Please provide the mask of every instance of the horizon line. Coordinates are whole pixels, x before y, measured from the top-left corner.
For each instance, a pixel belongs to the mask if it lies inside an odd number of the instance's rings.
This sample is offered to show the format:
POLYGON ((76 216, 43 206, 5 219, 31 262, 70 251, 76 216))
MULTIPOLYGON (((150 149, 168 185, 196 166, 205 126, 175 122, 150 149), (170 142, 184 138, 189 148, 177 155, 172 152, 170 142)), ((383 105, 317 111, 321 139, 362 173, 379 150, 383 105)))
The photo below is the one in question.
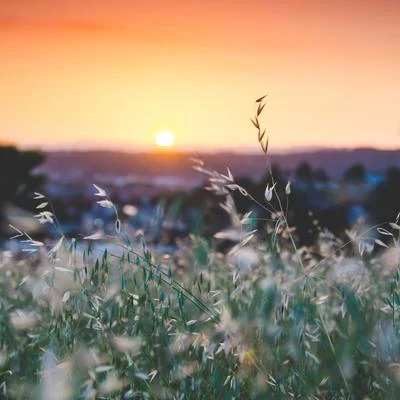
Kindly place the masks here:
MULTIPOLYGON (((214 149, 208 148, 202 148, 198 149, 190 148, 172 148, 164 149, 152 147, 136 149, 129 149, 116 147, 112 148, 100 147, 71 147, 67 148, 57 147, 45 149, 34 146, 14 146, 27 150, 38 150, 47 153, 75 153, 104 152, 113 153, 136 154, 185 154, 192 153, 193 155, 198 154, 216 155, 217 154, 258 155, 263 155, 262 150, 255 147, 248 147, 239 149, 235 148, 218 148, 214 149)), ((396 148, 379 147, 375 146, 359 145, 355 146, 297 146, 285 148, 269 149, 268 154, 273 156, 278 155, 292 154, 309 153, 328 151, 351 151, 370 150, 381 151, 400 152, 400 147, 396 148)))

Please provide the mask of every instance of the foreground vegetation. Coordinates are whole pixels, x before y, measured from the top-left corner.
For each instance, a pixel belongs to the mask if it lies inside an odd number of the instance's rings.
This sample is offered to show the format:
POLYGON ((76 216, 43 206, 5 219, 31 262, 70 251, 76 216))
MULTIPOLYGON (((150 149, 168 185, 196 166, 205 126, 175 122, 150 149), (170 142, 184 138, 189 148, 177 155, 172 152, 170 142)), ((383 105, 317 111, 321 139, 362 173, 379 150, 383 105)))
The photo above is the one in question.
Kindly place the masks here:
MULTIPOLYGON (((231 219, 231 227, 215 234, 215 241, 229 240, 232 245, 226 253, 217 253, 215 243, 193 235, 181 242, 177 253, 169 256, 153 254, 144 232, 131 232, 119 219, 118 211, 103 189, 95 185, 98 205, 115 211, 114 235, 97 232, 84 238, 67 239, 61 232, 54 211, 44 195, 36 193, 38 221, 53 226, 59 237, 51 243, 39 242, 15 226, 15 239, 23 242, 25 254, 40 258, 40 262, 17 261, 11 254, 2 253, 0 268, 0 398, 57 400, 78 399, 289 399, 395 399, 400 388, 400 329, 399 216, 393 223, 367 229, 360 226, 347 233, 348 241, 321 230, 316 245, 310 248, 297 248, 295 229, 288 224, 286 217, 291 192, 290 183, 283 189, 286 198, 277 198, 278 191, 272 176, 263 199, 256 199, 235 183, 234 176, 207 170, 200 160, 194 160, 195 168, 209 177, 209 187, 231 219), (259 222, 251 213, 238 215, 233 201, 232 190, 249 198, 270 213, 263 230, 254 231, 259 222), (280 207, 272 210, 273 197, 280 207)), ((259 140, 266 154, 267 146, 257 118, 262 110, 260 101, 255 124, 259 131, 259 140)))

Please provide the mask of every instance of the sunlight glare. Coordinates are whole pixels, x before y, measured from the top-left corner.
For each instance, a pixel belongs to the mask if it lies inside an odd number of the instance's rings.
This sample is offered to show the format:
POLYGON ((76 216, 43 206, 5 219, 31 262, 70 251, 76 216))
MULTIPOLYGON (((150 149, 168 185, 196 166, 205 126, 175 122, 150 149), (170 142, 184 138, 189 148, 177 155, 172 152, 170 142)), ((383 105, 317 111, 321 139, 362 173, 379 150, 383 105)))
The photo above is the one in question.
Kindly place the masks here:
POLYGON ((171 132, 165 131, 161 131, 163 132, 159 132, 156 137, 156 144, 161 147, 169 147, 173 146, 174 142, 174 136, 171 132))

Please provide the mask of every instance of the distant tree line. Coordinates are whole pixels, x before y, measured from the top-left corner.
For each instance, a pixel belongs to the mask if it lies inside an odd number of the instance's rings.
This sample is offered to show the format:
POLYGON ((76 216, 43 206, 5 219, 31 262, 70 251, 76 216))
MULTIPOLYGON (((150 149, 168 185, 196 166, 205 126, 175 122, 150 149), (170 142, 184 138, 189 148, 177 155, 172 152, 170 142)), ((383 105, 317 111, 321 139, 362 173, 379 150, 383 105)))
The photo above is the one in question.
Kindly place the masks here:
MULTIPOLYGON (((302 244, 312 244, 321 227, 326 227, 337 234, 342 233, 350 224, 348 216, 349 209, 356 204, 354 200, 334 201, 334 197, 349 188, 354 192, 366 193, 365 198, 357 199, 357 205, 361 205, 369 215, 371 223, 392 221, 400 210, 400 169, 395 167, 388 169, 379 180, 372 184, 368 183, 368 172, 362 164, 351 165, 344 173, 340 180, 331 180, 323 169, 314 169, 308 162, 301 162, 294 171, 285 171, 277 165, 272 165, 272 173, 281 199, 286 199, 285 189, 288 179, 292 180, 292 192, 289 197, 288 214, 289 223, 297 228, 297 234, 302 244)), ((20 150, 13 146, 0 146, 0 235, 4 236, 5 226, 5 206, 10 203, 29 210, 33 210, 32 192, 44 190, 45 176, 35 173, 35 169, 43 163, 45 157, 42 152, 29 150, 20 150)), ((182 218, 192 222, 190 228, 200 234, 211 235, 228 224, 230 220, 219 205, 219 199, 201 187, 190 192, 168 193, 167 202, 171 202, 179 196, 182 200, 180 208, 182 218)), ((256 198, 263 201, 266 185, 272 182, 269 171, 260 181, 254 181, 248 178, 237 178, 236 182, 243 187, 256 198)), ((269 217, 263 210, 238 192, 233 192, 239 213, 243 213, 252 208, 259 218, 269 217)), ((85 201, 76 197, 67 203, 62 199, 53 199, 57 204, 57 212, 63 216, 67 209, 74 208, 78 214, 89 207, 85 201)), ((278 209, 277 200, 273 199, 272 204, 278 209)), ((162 196, 158 196, 152 200, 157 203, 162 196)), ((115 193, 116 201, 119 193, 115 193)), ((69 220, 66 214, 64 219, 69 220)))
MULTIPOLYGON (((353 206, 361 207, 369 216, 367 223, 392 222, 400 210, 400 169, 395 167, 387 170, 378 181, 368 184, 368 174, 364 166, 360 164, 351 165, 339 180, 331 180, 323 169, 314 169, 308 162, 301 162, 294 171, 284 171, 277 165, 273 165, 271 169, 279 196, 286 205, 286 200, 285 188, 289 178, 293 180, 291 193, 288 199, 288 215, 289 223, 296 228, 296 232, 301 244, 313 244, 319 232, 322 228, 327 228, 337 235, 343 234, 345 229, 349 228, 352 222, 349 216, 349 212, 353 206), (349 190, 356 194, 355 199, 347 198, 342 194, 349 190), (337 200, 342 196, 345 200, 337 200)), ((198 188, 190 193, 181 193, 183 209, 194 207, 200 209, 203 220, 203 234, 211 235, 230 222, 228 217, 219 205, 219 199, 202 188, 198 188)), ((255 181, 249 178, 238 178, 234 181, 244 188, 257 199, 263 201, 266 185, 272 183, 270 171, 261 180, 255 181)), ((262 219, 270 217, 265 210, 255 204, 248 198, 236 191, 232 193, 238 210, 241 214, 251 209, 260 219, 260 228, 263 224, 262 219)), ((273 198, 271 202, 275 209, 280 209, 277 199, 273 198)), ((170 202, 174 198, 174 194, 170 194, 170 202)))
MULTIPOLYGON (((400 169, 396 167, 388 168, 376 183, 368 183, 368 175, 365 167, 361 164, 354 164, 347 169, 340 180, 332 181, 323 169, 313 169, 309 163, 303 162, 291 173, 284 171, 278 166, 272 166, 272 175, 277 183, 277 189, 281 199, 286 199, 284 190, 289 177, 293 178, 292 192, 289 199, 288 215, 290 223, 296 227, 298 236, 304 244, 313 243, 320 227, 327 227, 336 234, 341 234, 350 226, 349 213, 350 208, 355 205, 362 206, 370 218, 368 223, 392 222, 400 211, 400 169), (367 193, 356 200, 345 200, 341 202, 334 202, 331 194, 338 195, 346 190, 346 185, 352 187, 355 193, 367 193), (336 186, 328 185, 335 182, 336 186)), ((270 172, 260 182, 254 182, 246 178, 238 179, 237 183, 253 194, 259 199, 263 199, 266 184, 271 182, 270 172)), ((259 207, 254 207, 248 199, 235 192, 235 199, 241 212, 253 206, 260 215, 264 213, 259 207)), ((280 206, 273 198, 272 203, 276 209, 280 206)))
POLYGON ((45 181, 45 176, 34 173, 35 168, 42 164, 45 158, 43 152, 32 150, 20 150, 16 147, 12 145, 0 145, 0 235, 4 234, 6 229, 5 224, 5 216, 4 214, 5 206, 9 203, 25 208, 30 208, 32 205, 31 199, 33 191, 40 191, 45 181))

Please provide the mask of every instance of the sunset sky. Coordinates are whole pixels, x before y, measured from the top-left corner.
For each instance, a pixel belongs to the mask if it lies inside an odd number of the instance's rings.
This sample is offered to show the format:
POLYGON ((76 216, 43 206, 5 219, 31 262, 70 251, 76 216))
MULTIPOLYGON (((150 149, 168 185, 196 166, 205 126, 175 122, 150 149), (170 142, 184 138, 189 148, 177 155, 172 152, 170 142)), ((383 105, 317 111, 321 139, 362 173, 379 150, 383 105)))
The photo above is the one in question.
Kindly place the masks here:
POLYGON ((400 2, 396 0, 275 0, 170 1, 154 0, 2 0, 0 6, 0 141, 48 149, 101 148, 140 150, 154 147, 156 133, 165 130, 173 131, 177 149, 215 150, 219 149, 248 150, 257 149, 256 134, 249 120, 254 111, 254 99, 268 92, 268 99, 264 120, 270 134, 270 145, 273 150, 296 147, 323 146, 345 147, 370 146, 385 148, 400 147, 400 2))

